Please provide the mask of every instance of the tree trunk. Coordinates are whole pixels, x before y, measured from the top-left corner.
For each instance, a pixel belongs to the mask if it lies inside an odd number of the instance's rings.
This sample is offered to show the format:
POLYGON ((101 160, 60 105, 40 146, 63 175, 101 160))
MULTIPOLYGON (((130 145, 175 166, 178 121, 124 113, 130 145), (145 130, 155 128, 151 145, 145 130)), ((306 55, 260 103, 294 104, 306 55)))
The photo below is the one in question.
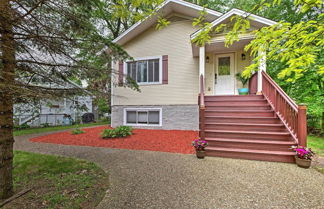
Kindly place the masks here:
POLYGON ((13 145, 14 141, 13 134, 13 94, 11 91, 14 84, 15 78, 14 74, 15 72, 15 43, 13 35, 13 28, 12 23, 13 17, 13 11, 10 5, 10 0, 0 0, 0 31, 1 37, 0 52, 2 53, 2 57, 0 65, 0 199, 4 199, 9 197, 13 195, 13 180, 12 176, 13 164, 13 145))

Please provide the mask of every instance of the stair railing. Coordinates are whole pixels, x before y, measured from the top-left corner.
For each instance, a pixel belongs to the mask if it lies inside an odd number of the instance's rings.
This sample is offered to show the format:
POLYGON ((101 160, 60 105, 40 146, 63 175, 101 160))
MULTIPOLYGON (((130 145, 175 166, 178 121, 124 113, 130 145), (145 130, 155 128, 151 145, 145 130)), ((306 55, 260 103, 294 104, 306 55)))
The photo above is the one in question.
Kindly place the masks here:
POLYGON ((306 109, 307 109, 305 105, 297 105, 280 87, 265 71, 262 71, 262 92, 263 94, 269 102, 272 107, 275 111, 277 115, 281 120, 289 131, 294 139, 298 145, 307 147, 307 122, 306 109))
POLYGON ((199 103, 199 110, 200 128, 200 132, 199 130, 200 138, 201 140, 205 140, 205 99, 204 101, 205 97, 204 89, 205 87, 204 76, 202 75, 200 75, 200 86, 199 103))

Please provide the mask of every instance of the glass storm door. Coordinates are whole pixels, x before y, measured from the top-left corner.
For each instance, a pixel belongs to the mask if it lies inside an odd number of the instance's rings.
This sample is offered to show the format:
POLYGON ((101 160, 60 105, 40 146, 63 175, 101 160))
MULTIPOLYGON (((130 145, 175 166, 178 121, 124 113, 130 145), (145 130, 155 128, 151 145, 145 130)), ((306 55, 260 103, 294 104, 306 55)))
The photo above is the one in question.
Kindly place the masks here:
POLYGON ((215 82, 215 95, 234 95, 235 93, 234 70, 234 54, 223 54, 219 55, 216 55, 216 62, 214 82, 215 82))

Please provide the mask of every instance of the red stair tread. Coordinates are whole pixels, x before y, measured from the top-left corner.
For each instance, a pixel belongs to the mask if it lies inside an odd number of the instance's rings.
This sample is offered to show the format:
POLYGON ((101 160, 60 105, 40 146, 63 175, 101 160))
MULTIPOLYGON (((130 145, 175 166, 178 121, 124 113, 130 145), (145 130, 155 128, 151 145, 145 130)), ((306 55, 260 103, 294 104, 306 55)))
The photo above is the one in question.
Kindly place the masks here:
POLYGON ((260 150, 246 149, 228 148, 211 147, 207 147, 206 150, 207 151, 213 151, 230 152, 237 152, 248 153, 261 154, 278 155, 283 155, 294 156, 295 154, 292 150, 291 152, 283 151, 274 151, 260 150))
POLYGON ((211 141, 228 142, 233 142, 250 143, 267 144, 285 145, 292 145, 297 144, 293 141, 284 141, 266 140, 258 140, 240 139, 218 138, 206 138, 205 137, 206 141, 211 141))
POLYGON ((219 96, 211 95, 205 95, 205 97, 265 97, 262 95, 217 95, 219 96))
POLYGON ((239 119, 237 118, 242 119, 242 118, 245 119, 243 118, 250 119, 276 119, 280 120, 279 119, 278 117, 263 117, 247 116, 204 116, 206 117, 219 118, 234 119, 239 119))
POLYGON ((204 111, 209 112, 233 112, 242 113, 240 112, 248 113, 263 112, 275 112, 272 110, 209 110, 207 109, 204 111))
MULTIPOLYGON (((216 106, 219 107, 227 107, 225 108, 230 107, 239 107, 236 105, 224 105, 220 106, 216 106)), ((262 106, 271 107, 269 104, 257 104, 257 106, 262 106)), ((250 107, 254 107, 255 107, 255 105, 251 105, 250 107)), ((248 105, 245 105, 247 106, 243 106, 245 107, 249 107, 248 105)), ((206 107, 210 107, 212 106, 208 106, 206 107)))
POLYGON ((290 133, 288 132, 269 132, 259 131, 261 132, 255 131, 240 131, 224 130, 205 130, 205 132, 223 133, 230 133, 247 134, 257 134, 274 135, 290 135, 290 133))
POLYGON ((225 123, 209 122, 205 122, 206 125, 222 125, 237 126, 265 126, 280 127, 284 127, 284 124, 263 124, 247 123, 225 123))
POLYGON ((239 100, 223 99, 219 99, 217 100, 205 100, 205 102, 255 102, 264 101, 268 101, 265 99, 249 99, 245 100, 241 99, 243 100, 239 100))

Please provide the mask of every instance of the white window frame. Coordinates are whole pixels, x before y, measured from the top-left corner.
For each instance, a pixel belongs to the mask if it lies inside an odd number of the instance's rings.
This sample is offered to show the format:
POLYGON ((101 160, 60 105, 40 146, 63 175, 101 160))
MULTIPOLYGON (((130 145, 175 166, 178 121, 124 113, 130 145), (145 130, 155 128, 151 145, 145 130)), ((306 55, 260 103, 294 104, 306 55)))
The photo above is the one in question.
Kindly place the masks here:
POLYGON ((162 125, 162 108, 124 108, 123 125, 128 126, 150 126, 161 127, 162 125), (141 124, 127 123, 127 111, 159 111, 159 124, 141 124))
MULTIPOLYGON (((162 79, 163 71, 162 66, 163 68, 163 63, 162 55, 158 55, 160 56, 150 56, 146 57, 134 58, 134 60, 126 60, 124 63, 124 75, 127 75, 127 64, 128 62, 137 61, 141 61, 152 60, 159 59, 159 82, 138 82, 136 81, 138 85, 151 85, 162 84, 162 79)), ((126 76, 124 79, 124 84, 126 81, 126 76)))

